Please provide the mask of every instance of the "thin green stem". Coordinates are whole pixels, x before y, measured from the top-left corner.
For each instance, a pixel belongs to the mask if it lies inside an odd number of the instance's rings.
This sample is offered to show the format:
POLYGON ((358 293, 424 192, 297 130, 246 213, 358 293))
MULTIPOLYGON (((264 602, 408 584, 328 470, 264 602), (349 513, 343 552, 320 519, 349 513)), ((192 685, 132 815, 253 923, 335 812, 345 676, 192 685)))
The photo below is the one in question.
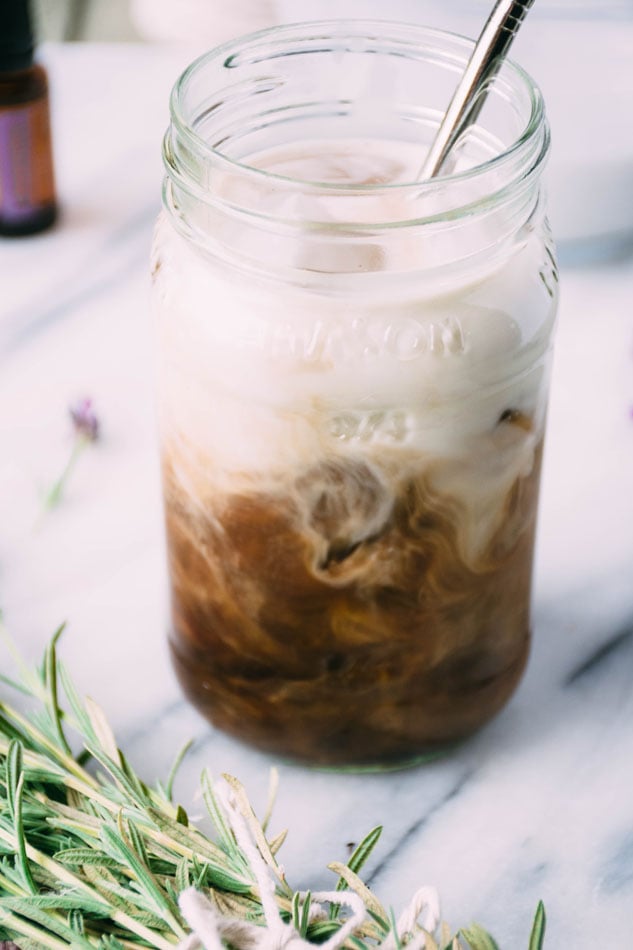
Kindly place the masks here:
POLYGON ((64 489, 81 454, 88 444, 88 440, 84 437, 78 435, 75 440, 69 457, 60 475, 47 494, 45 498, 45 509, 50 510, 54 508, 61 500, 64 489))
MULTIPOLYGON (((29 860, 33 862, 54 876, 59 882, 86 894, 94 901, 107 908, 112 920, 129 931, 146 940, 158 950, 170 950, 179 939, 174 936, 173 940, 169 941, 161 937, 123 911, 113 908, 106 899, 80 877, 74 874, 48 856, 27 844, 26 851, 29 860)), ((0 827, 0 839, 14 849, 18 846, 14 836, 0 827)))
POLYGON ((13 935, 25 937, 36 942, 37 947, 48 948, 48 950, 68 950, 68 943, 55 937, 49 933, 12 913, 4 911, 0 905, 0 925, 10 931, 13 935))
POLYGON ((7 704, 0 702, 0 713, 4 713, 9 719, 19 726, 23 733, 31 739, 34 743, 43 747, 49 755, 73 776, 80 779, 94 791, 98 790, 99 786, 96 780, 91 777, 76 761, 71 755, 60 749, 47 737, 28 720, 7 704))

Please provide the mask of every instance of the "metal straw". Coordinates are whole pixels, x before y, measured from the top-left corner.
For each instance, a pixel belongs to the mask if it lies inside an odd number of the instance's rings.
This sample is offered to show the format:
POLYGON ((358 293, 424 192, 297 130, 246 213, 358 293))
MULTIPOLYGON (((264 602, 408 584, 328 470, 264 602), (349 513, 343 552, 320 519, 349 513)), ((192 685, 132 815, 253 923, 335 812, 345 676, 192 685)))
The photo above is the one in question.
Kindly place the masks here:
POLYGON ((478 40, 420 172, 419 180, 433 178, 440 172, 449 153, 465 129, 475 122, 484 104, 488 91, 488 84, 498 70, 534 0, 498 0, 478 40))

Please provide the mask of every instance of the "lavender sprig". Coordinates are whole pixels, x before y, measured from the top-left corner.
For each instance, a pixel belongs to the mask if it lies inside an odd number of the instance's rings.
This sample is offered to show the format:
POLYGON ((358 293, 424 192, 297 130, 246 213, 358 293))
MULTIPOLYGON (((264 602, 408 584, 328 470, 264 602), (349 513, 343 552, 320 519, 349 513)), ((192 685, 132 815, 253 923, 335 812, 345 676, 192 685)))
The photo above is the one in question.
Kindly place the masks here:
POLYGON ((45 502, 45 508, 49 510, 57 506, 60 502, 67 484, 80 456, 88 445, 97 441, 100 433, 100 422, 94 410, 92 398, 84 397, 69 406, 69 412, 73 427, 74 437, 71 453, 61 474, 48 492, 45 502))

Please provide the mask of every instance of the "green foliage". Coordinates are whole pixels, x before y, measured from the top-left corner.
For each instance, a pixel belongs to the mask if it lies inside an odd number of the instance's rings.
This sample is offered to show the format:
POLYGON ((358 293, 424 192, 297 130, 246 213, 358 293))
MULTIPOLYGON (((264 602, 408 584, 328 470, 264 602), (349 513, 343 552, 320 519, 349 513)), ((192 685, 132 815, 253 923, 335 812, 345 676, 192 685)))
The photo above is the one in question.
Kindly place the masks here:
MULTIPOLYGON (((52 637, 39 670, 29 669, 8 642, 20 674, 18 683, 2 676, 2 683, 31 698, 37 709, 27 718, 6 702, 0 702, 0 940, 14 941, 23 949, 125 950, 136 946, 167 950, 174 947, 189 933, 178 906, 178 895, 191 885, 205 892, 223 915, 265 926, 261 902, 247 858, 242 852, 207 773, 202 776, 202 795, 217 832, 213 841, 191 823, 184 809, 172 800, 174 774, 187 749, 179 754, 167 782, 151 788, 138 776, 119 748, 103 711, 90 700, 83 700, 56 654, 61 629, 52 637)), ((260 825, 238 780, 226 776, 241 813, 276 883, 275 896, 281 913, 304 938, 317 945, 335 934, 345 919, 344 905, 332 904, 329 919, 310 920, 311 898, 291 890, 275 857, 286 833, 269 840, 265 833, 271 808, 260 825)), ((370 950, 388 940, 398 949, 401 945, 392 911, 385 910, 358 875, 380 837, 381 827, 376 827, 360 843, 346 864, 329 865, 338 876, 337 890, 353 889, 368 907, 367 919, 345 943, 350 950, 370 950)), ((441 944, 420 930, 423 950, 498 950, 496 943, 476 924, 452 937, 443 924, 441 944)), ((528 950, 543 950, 545 912, 539 904, 528 950)))
POLYGON ((546 920, 545 908, 542 902, 539 902, 530 937, 529 946, 529 950, 542 950, 544 943, 546 920))

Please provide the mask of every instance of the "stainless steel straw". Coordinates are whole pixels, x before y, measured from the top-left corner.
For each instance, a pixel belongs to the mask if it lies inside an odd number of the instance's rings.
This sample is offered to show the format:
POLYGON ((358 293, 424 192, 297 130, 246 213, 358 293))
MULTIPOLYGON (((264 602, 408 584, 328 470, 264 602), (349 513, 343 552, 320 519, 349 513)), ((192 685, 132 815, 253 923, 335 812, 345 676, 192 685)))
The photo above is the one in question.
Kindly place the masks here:
POLYGON ((419 174, 419 181, 437 176, 451 150, 462 133, 475 122, 483 106, 487 93, 487 85, 498 70, 534 0, 498 0, 480 36, 419 174))

